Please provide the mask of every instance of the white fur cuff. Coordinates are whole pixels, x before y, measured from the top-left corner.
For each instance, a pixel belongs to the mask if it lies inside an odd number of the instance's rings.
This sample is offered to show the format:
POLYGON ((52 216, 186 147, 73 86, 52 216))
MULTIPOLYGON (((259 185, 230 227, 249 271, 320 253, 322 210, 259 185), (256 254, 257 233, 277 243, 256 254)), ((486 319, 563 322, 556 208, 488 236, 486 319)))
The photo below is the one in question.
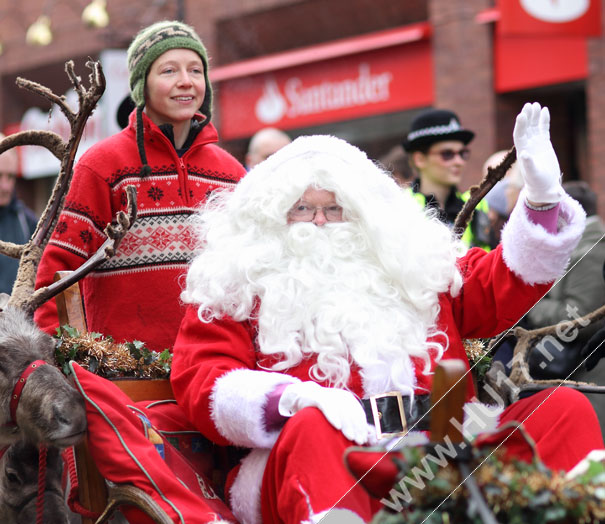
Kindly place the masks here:
POLYGON ((234 514, 242 524, 262 524, 261 505, 261 489, 264 472, 270 453, 270 449, 253 449, 241 462, 241 467, 231 488, 230 493, 230 506, 234 514))
POLYGON ((577 245, 584 230, 585 222, 585 213, 579 204, 565 193, 560 203, 559 214, 560 227, 556 234, 549 233, 540 225, 534 223, 529 219, 525 205, 525 188, 519 196, 517 203, 509 219, 502 232, 502 251, 504 260, 507 266, 527 284, 543 284, 551 282, 562 276, 569 262, 570 256, 573 250, 577 245))
POLYGON ((212 418, 220 434, 237 446, 252 448, 271 448, 279 435, 279 431, 267 432, 264 425, 264 411, 268 396, 278 385, 299 382, 299 380, 286 374, 245 369, 236 369, 225 374, 217 380, 212 393, 210 406, 212 418))

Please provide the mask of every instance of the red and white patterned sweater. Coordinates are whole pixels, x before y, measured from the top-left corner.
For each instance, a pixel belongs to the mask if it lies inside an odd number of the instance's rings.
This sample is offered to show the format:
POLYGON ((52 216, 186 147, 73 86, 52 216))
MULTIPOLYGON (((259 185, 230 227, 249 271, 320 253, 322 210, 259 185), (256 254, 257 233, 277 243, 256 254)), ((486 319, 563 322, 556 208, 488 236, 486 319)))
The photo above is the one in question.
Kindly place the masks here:
MULTIPOLYGON (((172 347, 184 310, 179 299, 187 267, 196 246, 196 240, 189 218, 212 191, 233 187, 245 173, 243 166, 231 155, 216 145, 218 134, 210 122, 200 131, 190 148, 179 158, 171 142, 154 123, 143 114, 146 156, 153 172, 148 177, 140 178, 141 162, 136 144, 135 132, 136 120, 133 111, 128 127, 121 132, 102 141, 85 153, 76 165, 71 186, 54 232, 41 260, 35 288, 50 284, 56 271, 76 269, 97 250, 105 240, 104 228, 126 204, 125 186, 135 185, 138 195, 138 218, 121 244, 116 255, 84 279, 81 283, 89 330, 112 336, 116 341, 141 340, 151 349, 161 350, 172 347)), ((35 312, 35 321, 46 332, 53 333, 58 324, 55 301, 51 300, 35 312)))

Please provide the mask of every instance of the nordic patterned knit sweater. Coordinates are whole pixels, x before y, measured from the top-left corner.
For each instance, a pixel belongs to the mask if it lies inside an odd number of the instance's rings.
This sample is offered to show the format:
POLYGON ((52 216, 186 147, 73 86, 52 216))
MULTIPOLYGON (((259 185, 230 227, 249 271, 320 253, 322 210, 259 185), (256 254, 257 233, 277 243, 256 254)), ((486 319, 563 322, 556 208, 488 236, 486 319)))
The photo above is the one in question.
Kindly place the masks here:
MULTIPOLYGON (((179 298, 188 263, 196 246, 196 240, 189 218, 211 192, 234 186, 245 173, 243 166, 231 155, 216 145, 219 136, 211 122, 204 126, 180 158, 170 139, 144 114, 145 152, 153 173, 145 178, 140 177, 141 163, 135 139, 136 119, 133 111, 126 129, 102 141, 84 154, 77 164, 64 207, 39 266, 36 288, 50 284, 56 271, 76 269, 96 251, 106 238, 103 230, 126 205, 125 187, 131 183, 137 188, 138 212, 137 220, 123 240, 115 256, 86 277, 81 284, 89 330, 111 336, 117 341, 142 340, 150 349, 161 350, 172 347, 185 308, 181 304, 179 298)), ((53 335, 58 324, 56 305, 52 299, 35 312, 35 320, 42 329, 53 335)))

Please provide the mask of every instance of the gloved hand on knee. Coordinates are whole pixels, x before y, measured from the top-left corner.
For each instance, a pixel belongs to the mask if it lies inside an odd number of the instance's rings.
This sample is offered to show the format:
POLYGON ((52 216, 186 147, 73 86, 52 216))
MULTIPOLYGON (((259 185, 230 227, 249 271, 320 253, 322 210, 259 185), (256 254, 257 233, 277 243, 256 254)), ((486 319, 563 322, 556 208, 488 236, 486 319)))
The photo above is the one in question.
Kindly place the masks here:
POLYGON ((278 407, 280 415, 290 417, 300 410, 306 407, 316 407, 321 411, 332 426, 341 431, 346 438, 360 445, 367 443, 371 433, 371 428, 368 424, 364 410, 358 399, 349 391, 343 389, 323 387, 312 381, 305 381, 291 384, 286 387, 280 398, 278 407))
POLYGON ((549 130, 550 118, 548 108, 543 108, 537 103, 526 103, 517 117, 513 133, 513 137, 520 169, 525 185, 529 202, 535 204, 559 203, 564 192, 560 181, 561 173, 557 157, 551 143, 549 130))

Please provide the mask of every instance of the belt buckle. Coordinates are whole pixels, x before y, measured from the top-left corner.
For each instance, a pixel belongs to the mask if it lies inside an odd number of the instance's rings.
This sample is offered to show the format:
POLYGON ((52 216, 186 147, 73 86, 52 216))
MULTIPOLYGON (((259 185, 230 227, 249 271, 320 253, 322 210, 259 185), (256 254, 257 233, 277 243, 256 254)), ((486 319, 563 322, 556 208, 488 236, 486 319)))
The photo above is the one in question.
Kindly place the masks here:
POLYGON ((370 403, 377 439, 379 440, 385 437, 401 437, 407 433, 407 421, 404 409, 401 391, 393 391, 375 395, 369 397, 370 403), (402 430, 400 432, 388 433, 382 433, 381 418, 382 413, 378 412, 377 399, 391 396, 397 398, 397 403, 402 430))

